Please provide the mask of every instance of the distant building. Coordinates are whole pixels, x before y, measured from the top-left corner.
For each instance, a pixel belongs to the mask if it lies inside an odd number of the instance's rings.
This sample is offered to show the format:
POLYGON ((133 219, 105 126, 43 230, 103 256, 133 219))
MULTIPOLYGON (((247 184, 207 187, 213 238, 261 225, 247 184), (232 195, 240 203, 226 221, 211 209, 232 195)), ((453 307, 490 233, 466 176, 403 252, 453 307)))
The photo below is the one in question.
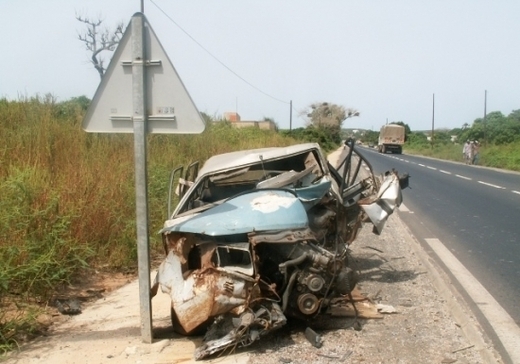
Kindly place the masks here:
POLYGON ((274 122, 269 120, 259 121, 242 121, 240 115, 235 112, 226 112, 223 114, 223 118, 231 123, 231 125, 237 128, 242 128, 253 127, 265 130, 276 130, 276 126, 274 122))
POLYGON ((241 120, 240 116, 238 113, 234 112, 226 112, 223 114, 223 118, 231 122, 240 122, 241 120))

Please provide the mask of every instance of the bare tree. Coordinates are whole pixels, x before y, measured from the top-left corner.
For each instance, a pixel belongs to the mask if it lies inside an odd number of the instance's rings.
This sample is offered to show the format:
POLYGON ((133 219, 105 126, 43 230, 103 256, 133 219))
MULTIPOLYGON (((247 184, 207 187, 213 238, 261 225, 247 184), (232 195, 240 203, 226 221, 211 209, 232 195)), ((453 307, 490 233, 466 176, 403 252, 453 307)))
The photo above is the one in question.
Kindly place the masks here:
POLYGON ((124 27, 123 22, 118 23, 115 30, 113 32, 106 28, 101 26, 103 20, 99 18, 92 20, 87 17, 83 17, 76 14, 76 19, 86 25, 87 29, 85 33, 78 33, 78 39, 84 43, 88 51, 91 52, 91 62, 99 73, 101 80, 106 70, 101 53, 105 51, 114 51, 122 38, 124 31, 124 27))
POLYGON ((314 103, 310 105, 307 114, 311 124, 318 128, 323 127, 331 127, 340 128, 343 122, 348 118, 361 115, 357 110, 350 108, 346 108, 343 106, 326 102, 321 102, 319 103, 314 103))

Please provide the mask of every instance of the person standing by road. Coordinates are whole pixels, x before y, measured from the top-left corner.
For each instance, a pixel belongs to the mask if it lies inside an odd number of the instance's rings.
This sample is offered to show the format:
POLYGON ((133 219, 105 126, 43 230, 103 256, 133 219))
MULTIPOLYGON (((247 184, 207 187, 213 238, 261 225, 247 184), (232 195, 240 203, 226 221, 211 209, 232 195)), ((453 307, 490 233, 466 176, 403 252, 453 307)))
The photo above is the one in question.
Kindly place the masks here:
POLYGON ((469 164, 469 158, 471 147, 470 142, 471 141, 467 140, 464 145, 463 148, 463 159, 466 164, 469 164))
POLYGON ((470 141, 470 143, 468 151, 467 160, 468 158, 467 164, 473 165, 474 149, 474 141, 470 141))
POLYGON ((474 165, 478 165, 479 161, 479 156, 480 144, 477 139, 477 141, 474 142, 473 147, 473 155, 472 164, 474 165))

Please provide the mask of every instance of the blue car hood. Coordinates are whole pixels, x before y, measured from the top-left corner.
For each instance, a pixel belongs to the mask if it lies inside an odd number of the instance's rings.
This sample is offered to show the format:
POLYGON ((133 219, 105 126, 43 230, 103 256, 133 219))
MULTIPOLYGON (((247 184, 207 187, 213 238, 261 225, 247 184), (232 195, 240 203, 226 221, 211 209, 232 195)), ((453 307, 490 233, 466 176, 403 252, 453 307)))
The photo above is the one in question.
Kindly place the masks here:
POLYGON ((292 192, 281 190, 256 190, 256 191, 237 196, 219 205, 194 216, 176 223, 172 221, 173 225, 162 229, 161 232, 181 232, 202 234, 212 236, 217 236, 246 233, 257 231, 265 231, 308 228, 308 219, 305 207, 299 199, 292 192))

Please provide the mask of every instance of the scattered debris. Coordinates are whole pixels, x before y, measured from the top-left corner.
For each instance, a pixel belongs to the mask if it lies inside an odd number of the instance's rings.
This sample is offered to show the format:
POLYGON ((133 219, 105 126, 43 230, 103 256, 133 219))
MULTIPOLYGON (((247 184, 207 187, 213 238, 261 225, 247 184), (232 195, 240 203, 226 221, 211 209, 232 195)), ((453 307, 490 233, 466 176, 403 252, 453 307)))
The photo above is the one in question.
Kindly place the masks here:
POLYGON ((58 310, 61 314, 68 315, 76 315, 81 313, 82 312, 81 308, 81 304, 79 300, 75 298, 74 298, 62 300, 56 299, 55 301, 55 305, 58 310))
POLYGON ((381 304, 377 304, 376 307, 378 311, 378 312, 388 314, 397 313, 397 311, 393 306, 389 305, 381 304))
POLYGON ((308 326, 305 330, 305 336, 308 341, 315 347, 317 348, 321 348, 323 344, 323 341, 322 337, 309 327, 308 326))
POLYGON ((331 359, 340 359, 340 357, 335 355, 330 355, 322 354, 318 353, 317 355, 321 357, 323 357, 331 359))
POLYGON ((362 329, 362 324, 358 321, 356 320, 353 325, 354 330, 357 331, 361 331, 362 329))
POLYGON ((472 345, 468 346, 452 351, 453 354, 459 352, 469 349, 474 347, 476 345, 472 345))
POLYGON ((340 361, 344 361, 350 357, 353 353, 354 352, 350 350, 348 351, 341 357, 340 361))
POLYGON ((384 253, 384 251, 380 249, 374 247, 368 246, 366 246, 365 249, 371 249, 377 251, 381 253, 384 253))

